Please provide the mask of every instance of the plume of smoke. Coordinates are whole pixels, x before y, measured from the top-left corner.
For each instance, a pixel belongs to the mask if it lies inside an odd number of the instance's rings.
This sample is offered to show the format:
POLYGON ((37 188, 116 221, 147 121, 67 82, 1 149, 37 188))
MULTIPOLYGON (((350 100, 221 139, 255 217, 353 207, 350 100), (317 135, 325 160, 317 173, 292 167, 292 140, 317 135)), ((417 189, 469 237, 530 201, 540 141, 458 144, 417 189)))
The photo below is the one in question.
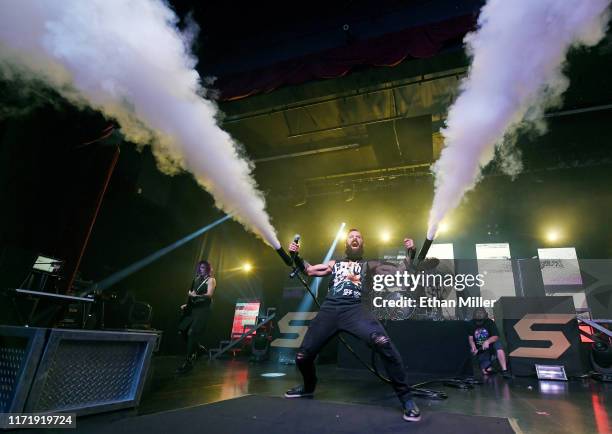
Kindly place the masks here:
POLYGON ((63 96, 76 104, 90 106, 119 121, 123 132, 130 141, 143 145, 151 143, 160 169, 170 174, 183 170, 191 172, 199 184, 213 195, 217 206, 276 248, 280 245, 265 209, 265 202, 252 177, 252 165, 241 153, 240 147, 215 121, 217 106, 201 96, 205 93, 195 68, 196 62, 189 49, 193 39, 194 25, 188 25, 186 35, 177 30, 178 18, 161 0, 54 0, 24 0, 19 2, 0 2, 0 75, 7 80, 18 70, 20 78, 42 79, 63 96))
POLYGON ((446 126, 442 131, 445 141, 445 147, 433 169, 435 176, 435 193, 429 220, 428 238, 433 239, 439 224, 446 214, 458 206, 464 194, 476 185, 482 170, 495 156, 497 146, 502 169, 514 176, 520 168, 516 154, 509 150, 518 129, 528 126, 540 134, 546 130, 543 115, 546 109, 558 103, 569 84, 562 71, 568 50, 574 46, 593 46, 604 37, 607 24, 609 0, 488 0, 481 10, 476 31, 466 36, 465 41, 472 60, 468 75, 462 83, 459 96, 449 110, 446 126), (509 155, 511 160, 502 160, 509 155))

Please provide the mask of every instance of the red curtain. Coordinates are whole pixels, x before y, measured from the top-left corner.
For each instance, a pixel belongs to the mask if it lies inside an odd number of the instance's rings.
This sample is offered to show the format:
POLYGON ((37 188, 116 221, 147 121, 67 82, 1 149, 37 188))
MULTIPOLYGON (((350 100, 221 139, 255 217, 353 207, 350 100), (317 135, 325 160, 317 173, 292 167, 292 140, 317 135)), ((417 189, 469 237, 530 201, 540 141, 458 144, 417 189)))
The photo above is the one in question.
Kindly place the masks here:
POLYGON ((411 28, 398 32, 336 48, 297 59, 281 62, 266 68, 220 78, 217 84, 221 92, 221 100, 230 101, 244 98, 261 93, 266 93, 285 85, 294 85, 317 79, 336 78, 348 74, 352 68, 361 65, 394 67, 407 58, 425 58, 434 56, 447 42, 459 39, 474 27, 477 16, 470 14, 439 22, 411 28))

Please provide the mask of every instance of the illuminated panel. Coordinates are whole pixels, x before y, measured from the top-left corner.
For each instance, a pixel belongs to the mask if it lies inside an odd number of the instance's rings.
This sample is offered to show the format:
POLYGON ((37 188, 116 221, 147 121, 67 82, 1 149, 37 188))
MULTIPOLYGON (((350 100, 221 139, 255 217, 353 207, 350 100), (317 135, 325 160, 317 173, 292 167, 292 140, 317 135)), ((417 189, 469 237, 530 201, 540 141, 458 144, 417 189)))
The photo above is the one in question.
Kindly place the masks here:
POLYGON ((546 294, 552 296, 573 296, 575 308, 579 310, 587 310, 588 308, 584 291, 581 286, 583 282, 581 277, 580 268, 575 248, 571 247, 567 248, 544 248, 538 249, 538 254, 543 281, 545 288, 546 294))
POLYGON ((430 248, 427 255, 428 259, 432 257, 437 258, 441 260, 445 259, 450 260, 454 260, 454 251, 452 243, 443 243, 439 244, 437 243, 433 243, 430 248))
POLYGON ((511 260, 510 248, 508 243, 489 243, 487 244, 476 244, 476 253, 479 273, 484 275, 484 285, 480 288, 481 296, 485 299, 497 300, 503 296, 516 296, 511 260))
POLYGON ((236 303, 231 336, 232 339, 236 339, 243 335, 245 325, 246 326, 256 324, 260 308, 260 300, 255 300, 251 301, 239 301, 236 303))
POLYGON ((54 273, 58 271, 62 262, 58 260, 50 257, 38 256, 33 267, 34 270, 50 273, 54 273))
MULTIPOLYGON (((591 335, 593 335, 593 330, 590 326, 582 324, 583 325, 579 325, 579 329, 591 335)), ((594 341, 586 336, 582 334, 580 334, 581 342, 586 343, 593 343, 594 341)))
POLYGON ((538 255, 542 272, 542 276, 544 285, 582 285, 582 282, 578 260, 575 248, 544 248, 538 249, 538 255))
POLYGON ((510 260, 511 255, 509 245, 508 243, 489 243, 487 244, 476 244, 476 251, 477 259, 495 259, 510 260))

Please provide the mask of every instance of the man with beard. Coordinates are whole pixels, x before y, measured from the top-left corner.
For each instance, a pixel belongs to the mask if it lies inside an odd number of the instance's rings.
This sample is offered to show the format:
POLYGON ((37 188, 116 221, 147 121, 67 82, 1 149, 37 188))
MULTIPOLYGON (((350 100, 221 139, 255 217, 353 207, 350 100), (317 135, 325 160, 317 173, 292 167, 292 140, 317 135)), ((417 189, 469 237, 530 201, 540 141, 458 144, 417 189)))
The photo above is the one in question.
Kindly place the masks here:
MULTIPOLYGON (((420 421, 420 412, 411 395, 410 388, 405 379, 405 373, 401 357, 380 323, 361 301, 362 292, 372 276, 384 265, 376 261, 367 261, 363 259, 363 238, 358 229, 351 229, 348 233, 346 243, 346 257, 338 261, 332 260, 325 264, 311 265, 303 261, 298 255, 299 245, 292 242, 288 251, 295 253, 296 264, 310 276, 324 276, 331 275, 328 294, 317 315, 311 322, 301 346, 296 353, 296 364, 303 376, 304 384, 288 390, 285 394, 285 398, 297 398, 313 396, 317 381, 314 362, 317 355, 325 344, 340 331, 348 332, 371 346, 380 356, 395 391, 403 406, 403 418, 408 421, 420 421)), ((414 247, 412 239, 404 239, 404 245, 408 250, 414 247)))

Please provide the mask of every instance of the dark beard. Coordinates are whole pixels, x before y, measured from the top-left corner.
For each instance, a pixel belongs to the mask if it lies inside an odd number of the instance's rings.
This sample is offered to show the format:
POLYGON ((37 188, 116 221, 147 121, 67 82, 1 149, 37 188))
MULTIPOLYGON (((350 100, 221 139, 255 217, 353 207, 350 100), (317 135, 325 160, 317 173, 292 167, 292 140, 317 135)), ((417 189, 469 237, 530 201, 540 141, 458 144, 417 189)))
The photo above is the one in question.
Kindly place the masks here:
POLYGON ((357 250, 353 249, 350 245, 347 245, 345 251, 346 257, 350 260, 361 260, 363 257, 363 246, 360 246, 357 250))

